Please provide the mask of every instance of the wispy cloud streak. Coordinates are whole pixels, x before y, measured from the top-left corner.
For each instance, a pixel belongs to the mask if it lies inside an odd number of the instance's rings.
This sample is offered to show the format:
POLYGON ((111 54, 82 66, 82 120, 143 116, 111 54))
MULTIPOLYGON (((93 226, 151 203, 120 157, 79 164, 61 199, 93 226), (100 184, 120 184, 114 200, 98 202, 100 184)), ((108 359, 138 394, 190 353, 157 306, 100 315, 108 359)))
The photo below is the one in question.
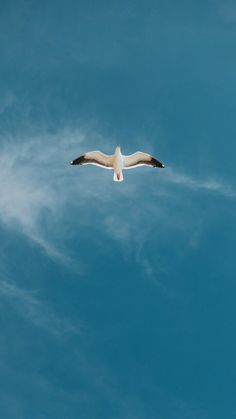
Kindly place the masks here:
POLYGON ((13 308, 18 311, 20 315, 30 322, 35 326, 47 331, 56 336, 59 336, 66 333, 74 333, 78 332, 74 326, 64 319, 58 318, 45 303, 36 298, 36 294, 24 289, 20 288, 15 282, 7 280, 0 280, 0 298, 7 300, 8 304, 12 305, 13 308))
POLYGON ((179 185, 186 188, 196 191, 206 190, 216 192, 221 195, 230 198, 236 197, 236 192, 233 187, 229 184, 221 180, 211 179, 213 178, 205 179, 197 179, 186 174, 182 174, 171 168, 170 167, 167 171, 165 179, 168 182, 179 185))
POLYGON ((2 139, 3 146, 0 158, 0 187, 1 191, 0 212, 0 218, 4 225, 9 227, 18 229, 39 245, 51 256, 64 259, 64 256, 53 243, 53 238, 49 238, 53 230, 52 225, 60 218, 70 194, 72 193, 72 184, 75 186, 68 170, 69 154, 74 152, 75 144, 79 146, 83 140, 83 134, 74 132, 72 136, 70 132, 62 132, 58 137, 50 135, 43 135, 39 136, 35 135, 30 139, 25 137, 14 139, 12 138, 2 139))

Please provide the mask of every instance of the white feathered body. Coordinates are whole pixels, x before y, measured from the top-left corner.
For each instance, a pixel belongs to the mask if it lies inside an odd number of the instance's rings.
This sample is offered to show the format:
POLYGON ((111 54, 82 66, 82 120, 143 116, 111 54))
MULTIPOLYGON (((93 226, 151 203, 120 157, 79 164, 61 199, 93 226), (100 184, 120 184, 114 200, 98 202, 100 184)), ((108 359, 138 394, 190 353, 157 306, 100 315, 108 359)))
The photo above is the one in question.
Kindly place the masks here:
POLYGON ((114 173, 113 180, 117 182, 119 182, 123 181, 123 174, 122 172, 124 165, 123 157, 121 153, 120 147, 116 147, 114 155, 113 165, 114 173))

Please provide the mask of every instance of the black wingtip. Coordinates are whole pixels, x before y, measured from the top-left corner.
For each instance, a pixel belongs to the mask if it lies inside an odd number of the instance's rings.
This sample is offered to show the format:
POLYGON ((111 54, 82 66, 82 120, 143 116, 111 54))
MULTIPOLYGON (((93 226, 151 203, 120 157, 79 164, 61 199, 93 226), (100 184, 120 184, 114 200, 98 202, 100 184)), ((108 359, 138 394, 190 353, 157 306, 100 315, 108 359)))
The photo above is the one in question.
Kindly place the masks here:
POLYGON ((79 165, 83 163, 84 161, 84 155, 81 156, 70 162, 70 165, 79 165))
POLYGON ((151 160, 151 165, 154 167, 163 168, 166 166, 163 164, 155 158, 153 156, 151 160))

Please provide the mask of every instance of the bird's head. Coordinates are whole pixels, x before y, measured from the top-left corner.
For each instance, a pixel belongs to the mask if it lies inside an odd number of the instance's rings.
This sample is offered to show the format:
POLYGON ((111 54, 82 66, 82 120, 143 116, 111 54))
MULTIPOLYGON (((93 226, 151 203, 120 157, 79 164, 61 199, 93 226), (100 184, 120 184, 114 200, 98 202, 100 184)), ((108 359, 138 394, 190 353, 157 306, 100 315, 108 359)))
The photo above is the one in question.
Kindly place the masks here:
POLYGON ((115 150, 116 154, 118 152, 121 152, 121 148, 120 145, 118 145, 115 150))

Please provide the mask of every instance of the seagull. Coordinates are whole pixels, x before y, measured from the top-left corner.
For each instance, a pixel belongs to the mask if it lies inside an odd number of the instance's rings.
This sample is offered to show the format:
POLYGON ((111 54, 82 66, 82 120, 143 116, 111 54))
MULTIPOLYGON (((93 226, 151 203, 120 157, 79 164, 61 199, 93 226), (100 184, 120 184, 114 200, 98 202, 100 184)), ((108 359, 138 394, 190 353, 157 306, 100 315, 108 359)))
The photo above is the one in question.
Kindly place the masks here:
POLYGON ((123 175, 122 170, 131 169, 141 166, 149 166, 161 168, 166 166, 156 159, 151 155, 143 152, 138 151, 133 154, 125 156, 121 152, 121 147, 117 146, 113 155, 109 155, 105 154, 100 151, 91 151, 84 154, 78 157, 70 162, 71 165, 85 165, 90 164, 98 166, 107 169, 113 169, 114 173, 113 180, 117 182, 123 181, 123 175))

